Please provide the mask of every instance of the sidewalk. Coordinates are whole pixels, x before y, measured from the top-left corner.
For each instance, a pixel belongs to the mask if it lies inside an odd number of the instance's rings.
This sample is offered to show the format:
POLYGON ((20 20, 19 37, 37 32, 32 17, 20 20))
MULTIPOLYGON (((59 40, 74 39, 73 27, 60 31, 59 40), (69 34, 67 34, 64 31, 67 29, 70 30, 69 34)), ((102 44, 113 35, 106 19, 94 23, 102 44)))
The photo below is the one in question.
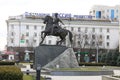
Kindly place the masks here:
MULTIPOLYGON (((102 75, 96 76, 53 76, 44 74, 40 74, 44 77, 49 77, 53 79, 51 80, 102 80, 102 75)), ((26 72, 28 69, 31 73, 32 71, 35 75, 36 71, 30 68, 30 65, 26 64, 23 65, 27 67, 21 68, 22 73, 23 72, 26 72)), ((120 70, 112 70, 114 71, 114 75, 120 75, 120 70)), ((40 71, 43 72, 44 72, 44 70, 40 71)))
POLYGON ((21 68, 22 73, 23 72, 27 72, 25 71, 29 70, 29 72, 37 72, 35 70, 30 68, 30 65, 26 64, 24 64, 22 65, 26 67, 25 68, 21 68))
POLYGON ((53 80, 102 80, 102 76, 52 76, 46 75, 42 75, 43 77, 47 76, 45 77, 51 77, 52 79, 53 80))

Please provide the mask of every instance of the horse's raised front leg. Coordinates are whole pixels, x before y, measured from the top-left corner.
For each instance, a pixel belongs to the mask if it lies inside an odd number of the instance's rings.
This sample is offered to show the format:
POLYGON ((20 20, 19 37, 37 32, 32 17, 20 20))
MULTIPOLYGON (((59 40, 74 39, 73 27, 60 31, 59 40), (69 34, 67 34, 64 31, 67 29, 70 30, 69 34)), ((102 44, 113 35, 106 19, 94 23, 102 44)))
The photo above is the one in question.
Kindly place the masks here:
POLYGON ((44 31, 42 31, 41 33, 41 37, 43 40, 43 35, 44 31))
POLYGON ((57 41, 56 45, 59 45, 60 41, 57 41))
POLYGON ((39 45, 41 45, 43 42, 47 34, 45 34, 43 35, 44 32, 41 32, 41 39, 42 39, 39 45))
POLYGON ((62 41, 63 42, 66 40, 64 39, 59 40, 61 41, 57 41, 56 45, 62 45, 62 41))
POLYGON ((45 38, 43 38, 39 45, 41 45, 43 43, 44 39, 45 38))

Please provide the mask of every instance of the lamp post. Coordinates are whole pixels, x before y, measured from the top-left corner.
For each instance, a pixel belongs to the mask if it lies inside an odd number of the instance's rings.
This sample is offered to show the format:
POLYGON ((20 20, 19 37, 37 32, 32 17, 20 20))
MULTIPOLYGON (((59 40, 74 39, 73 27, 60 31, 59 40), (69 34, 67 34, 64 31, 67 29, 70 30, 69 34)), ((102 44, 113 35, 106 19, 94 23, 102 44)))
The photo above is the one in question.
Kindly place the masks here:
POLYGON ((98 64, 98 45, 97 46, 97 53, 96 58, 97 60, 96 60, 98 64))
POLYGON ((36 80, 40 80, 41 72, 41 65, 39 64, 37 64, 36 71, 36 80))
POLYGON ((99 49, 99 38, 96 33, 96 47, 95 45, 96 49, 96 61, 98 64, 98 55, 99 51, 98 53, 99 49))
POLYGON ((19 19, 18 23, 19 27, 19 47, 21 47, 21 42, 20 44, 21 38, 21 21, 19 19))
POLYGON ((77 54, 78 56, 78 61, 80 64, 80 55, 81 57, 80 53, 80 49, 79 49, 77 54))
POLYGON ((118 20, 119 26, 118 24, 119 27, 119 53, 120 51, 120 18, 118 19, 119 21, 118 20))
POLYGON ((16 59, 15 58, 16 61, 17 66, 19 62, 19 52, 16 52, 16 57, 15 55, 16 59))

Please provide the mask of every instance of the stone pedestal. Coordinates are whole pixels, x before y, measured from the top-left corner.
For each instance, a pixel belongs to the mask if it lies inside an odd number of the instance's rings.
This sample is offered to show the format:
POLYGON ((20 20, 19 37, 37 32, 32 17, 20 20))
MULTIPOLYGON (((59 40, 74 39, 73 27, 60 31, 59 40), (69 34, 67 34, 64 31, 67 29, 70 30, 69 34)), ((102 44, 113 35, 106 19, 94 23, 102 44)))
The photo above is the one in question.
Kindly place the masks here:
POLYGON ((68 48, 64 46, 50 45, 42 45, 35 48, 35 53, 34 66, 36 69, 36 65, 39 64, 42 66, 40 67, 49 68, 56 68, 56 66, 62 68, 74 67, 78 67, 78 65, 75 55, 75 53, 74 53, 72 48, 68 48))

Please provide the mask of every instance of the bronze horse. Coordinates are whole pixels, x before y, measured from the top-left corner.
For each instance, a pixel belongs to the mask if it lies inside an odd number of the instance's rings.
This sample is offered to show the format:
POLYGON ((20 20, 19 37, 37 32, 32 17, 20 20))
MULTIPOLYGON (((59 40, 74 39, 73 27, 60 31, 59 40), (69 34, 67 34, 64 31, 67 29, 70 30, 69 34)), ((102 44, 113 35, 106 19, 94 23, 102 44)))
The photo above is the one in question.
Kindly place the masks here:
POLYGON ((53 35, 53 36, 59 36, 61 40, 60 41, 57 41, 56 45, 61 45, 63 41, 64 42, 66 37, 69 34, 69 39, 72 46, 72 37, 73 37, 72 33, 69 30, 63 29, 62 28, 58 28, 57 26, 54 26, 54 24, 53 24, 53 18, 51 16, 47 16, 44 18, 44 22, 43 23, 46 24, 46 27, 44 31, 41 32, 41 38, 42 38, 42 41, 40 42, 40 46, 42 44, 46 36, 53 35), (52 31, 52 34, 51 31, 52 31), (45 33, 43 34, 43 33, 45 33), (53 31, 52 30, 53 30, 53 31))

